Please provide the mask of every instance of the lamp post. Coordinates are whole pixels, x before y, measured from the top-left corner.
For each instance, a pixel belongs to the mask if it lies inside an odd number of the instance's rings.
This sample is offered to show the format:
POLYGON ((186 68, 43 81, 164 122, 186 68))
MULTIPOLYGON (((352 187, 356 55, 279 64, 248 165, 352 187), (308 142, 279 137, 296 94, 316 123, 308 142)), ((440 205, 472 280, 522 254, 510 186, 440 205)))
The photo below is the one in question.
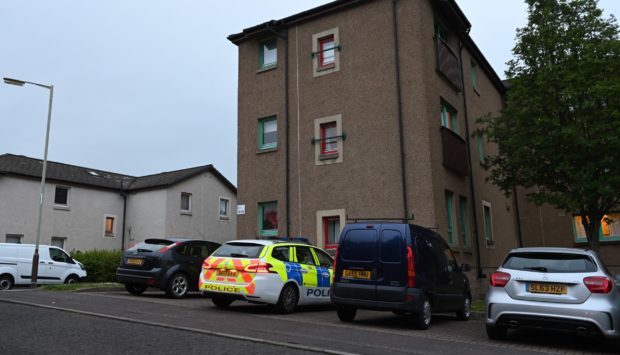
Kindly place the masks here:
POLYGON ((43 207, 45 183, 47 166, 47 161, 49 137, 51 118, 53 94, 53 85, 45 85, 31 82, 8 78, 4 78, 4 82, 11 85, 22 86, 25 84, 29 84, 45 88, 49 90, 49 101, 46 133, 43 164, 41 180, 39 204, 37 228, 36 241, 32 264, 31 279, 31 287, 36 287, 37 281, 39 261, 39 246, 41 230, 42 211, 43 207))

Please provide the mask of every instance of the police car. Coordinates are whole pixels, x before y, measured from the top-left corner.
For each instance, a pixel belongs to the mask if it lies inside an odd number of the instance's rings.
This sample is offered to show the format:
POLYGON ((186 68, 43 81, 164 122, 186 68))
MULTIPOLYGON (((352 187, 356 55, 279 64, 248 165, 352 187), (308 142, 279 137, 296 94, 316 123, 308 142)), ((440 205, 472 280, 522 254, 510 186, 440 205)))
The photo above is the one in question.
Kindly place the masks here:
POLYGON ((320 304, 329 304, 330 300, 329 292, 332 275, 333 258, 321 249, 302 242, 275 240, 236 240, 225 243, 204 261, 199 281, 199 288, 203 295, 211 297, 213 303, 220 308, 228 307, 234 300, 238 300, 275 305, 276 310, 280 313, 291 313, 297 305, 320 304))

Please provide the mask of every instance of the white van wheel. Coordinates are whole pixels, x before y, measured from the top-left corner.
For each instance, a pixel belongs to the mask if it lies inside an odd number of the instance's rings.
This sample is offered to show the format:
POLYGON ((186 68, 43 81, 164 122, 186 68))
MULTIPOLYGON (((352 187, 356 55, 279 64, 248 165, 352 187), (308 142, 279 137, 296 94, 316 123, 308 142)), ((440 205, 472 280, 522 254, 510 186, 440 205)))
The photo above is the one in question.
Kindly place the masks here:
POLYGON ((65 284, 73 284, 78 282, 78 277, 74 275, 69 275, 65 280, 65 284))
POLYGON ((3 275, 1 276, 0 277, 0 290, 9 290, 13 285, 13 278, 9 275, 3 275))

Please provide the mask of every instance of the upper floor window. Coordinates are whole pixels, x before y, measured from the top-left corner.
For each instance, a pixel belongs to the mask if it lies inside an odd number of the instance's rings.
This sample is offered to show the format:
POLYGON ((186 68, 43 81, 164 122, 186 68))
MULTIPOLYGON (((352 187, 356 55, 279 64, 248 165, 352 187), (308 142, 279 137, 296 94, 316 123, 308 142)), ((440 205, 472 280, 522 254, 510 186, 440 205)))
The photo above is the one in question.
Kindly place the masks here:
POLYGON ((330 66, 334 65, 335 61, 335 45, 334 34, 319 39, 319 66, 324 68, 330 66))
POLYGON ((55 190, 54 205, 57 207, 69 207, 70 187, 56 186, 55 190))
POLYGON ((271 38, 260 43, 259 63, 260 69, 274 67, 277 63, 277 42, 276 38, 271 38))
POLYGON ((472 86, 475 92, 478 92, 478 66, 472 60, 471 65, 470 71, 472 86))
POLYGON ((259 234, 262 236, 273 236, 277 235, 278 227, 278 223, 277 202, 266 202, 264 203, 259 203, 259 234))
POLYGON ((344 141, 347 135, 343 132, 342 123, 342 119, 341 115, 336 115, 320 118, 314 120, 314 136, 311 141, 315 148, 315 165, 323 165, 335 163, 341 163, 343 160, 343 153, 344 141))
POLYGON ((277 147, 277 121, 276 117, 267 117, 269 118, 259 119, 259 149, 272 149, 277 147))
POLYGON ((230 216, 230 199, 221 197, 219 199, 219 215, 220 219, 228 219, 230 216))
POLYGON ((493 231, 492 220, 492 211, 490 202, 482 201, 483 209, 483 214, 484 232, 487 245, 493 245, 494 243, 493 231))
POLYGON ((441 111, 440 115, 441 121, 442 126, 446 127, 458 134, 459 132, 459 128, 456 110, 448 104, 441 99, 440 109, 441 111))
POLYGON ((339 58, 340 54, 339 35, 338 28, 334 28, 313 35, 312 38, 313 43, 312 46, 313 76, 316 77, 331 73, 339 70, 340 64, 339 58))
POLYGON ((181 213, 191 213, 191 206, 192 194, 190 193, 182 192, 181 195, 181 203, 180 207, 181 213))
POLYGON ((334 121, 322 124, 321 125, 321 154, 332 154, 337 152, 338 145, 337 132, 337 123, 334 121))
MULTIPOLYGON (((599 230, 599 242, 614 241, 620 241, 620 212, 616 212, 605 215, 601 221, 601 226, 599 230)), ((586 243, 587 241, 586 233, 580 216, 575 216, 573 219, 573 229, 575 242, 580 243, 586 243)))

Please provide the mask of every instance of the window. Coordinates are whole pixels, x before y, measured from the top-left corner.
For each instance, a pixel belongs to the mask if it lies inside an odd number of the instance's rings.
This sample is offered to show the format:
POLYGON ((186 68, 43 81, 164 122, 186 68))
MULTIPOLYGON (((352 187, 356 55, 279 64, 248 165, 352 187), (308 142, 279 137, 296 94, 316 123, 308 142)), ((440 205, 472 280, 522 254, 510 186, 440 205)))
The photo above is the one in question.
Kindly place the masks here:
POLYGON ((441 39, 446 42, 448 41, 448 34, 444 27, 437 21, 435 23, 435 35, 436 37, 441 39))
POLYGON ((476 135, 476 139, 478 152, 479 160, 481 164, 484 163, 485 159, 484 145, 482 133, 477 133, 476 135))
POLYGON ((259 235, 264 236, 273 236, 277 235, 278 225, 277 202, 268 202, 264 203, 259 203, 259 235))
POLYGON ((180 209, 182 214, 191 214, 191 204, 192 194, 190 193, 182 192, 181 195, 181 202, 180 209))
POLYGON ((265 69, 274 67, 277 63, 277 42, 276 38, 271 38, 260 43, 260 54, 259 63, 260 69, 265 69))
POLYGON ((333 260, 331 256, 330 256, 322 250, 321 250, 317 248, 313 248, 314 251, 319 261, 319 265, 322 267, 331 268, 333 267, 333 260))
POLYGON ((330 67, 334 65, 335 61, 335 44, 334 35, 330 35, 319 39, 319 51, 318 55, 319 65, 321 68, 330 67))
POLYGON ((323 231, 324 245, 326 248, 333 247, 337 247, 338 241, 340 234, 340 216, 328 216, 323 218, 323 231))
POLYGON ((327 123, 321 124, 321 154, 324 155, 337 153, 338 143, 338 139, 336 138, 337 134, 337 126, 336 122, 329 122, 327 123))
POLYGON ((453 198, 453 192, 446 190, 445 193, 446 215, 447 217, 447 231, 448 243, 453 246, 455 243, 454 232, 455 234, 454 227, 454 221, 453 198))
POLYGON ((220 219, 228 219, 230 214, 229 212, 230 200, 231 199, 220 197, 219 200, 219 215, 220 219))
POLYGON ((6 234, 5 241, 7 243, 14 243, 21 244, 22 239, 23 237, 23 235, 17 234, 6 234))
MULTIPOLYGON (((601 226, 599 230, 599 242, 614 241, 620 241, 620 212, 616 212, 605 215, 601 221, 601 226)), ((587 236, 580 216, 574 216, 573 221, 574 240, 578 243, 583 243, 587 242, 587 236)))
POLYGON ((115 221, 115 217, 113 216, 105 216, 104 229, 104 236, 109 237, 114 237, 115 235, 115 230, 116 226, 115 221))
POLYGON ((277 121, 276 117, 267 117, 269 118, 259 119, 259 149, 272 149, 277 147, 277 121))
POLYGON ((64 245, 65 241, 66 238, 62 237, 52 237, 51 240, 51 245, 59 248, 64 249, 64 245))
POLYGON ((49 248, 49 250, 50 258, 54 261, 59 262, 70 263, 74 263, 71 257, 61 250, 56 248, 49 248))
POLYGON ((276 259, 281 261, 288 262, 290 261, 290 248, 288 247, 274 247, 272 251, 272 257, 276 259))
POLYGON ((298 263, 308 265, 316 265, 316 263, 314 259, 314 257, 309 247, 300 246, 296 246, 295 248, 297 261, 298 263))
POLYGON ((471 68, 470 71, 472 86, 475 92, 478 92, 478 67, 472 60, 471 64, 471 68))
POLYGON ((452 107, 442 100, 440 105, 441 111, 440 115, 441 121, 441 125, 459 134, 459 129, 456 110, 455 111, 452 107))
POLYGON ((317 246, 321 248, 334 251, 338 245, 340 234, 345 223, 346 219, 346 213, 344 209, 335 209, 331 210, 316 211, 316 226, 317 246))
POLYGON ((491 204, 485 201, 482 202, 483 206, 483 216, 484 228, 485 238, 488 246, 489 245, 493 245, 494 243, 493 239, 492 216, 491 204))
POLYGON ((463 247, 469 247, 469 230, 467 212, 467 198, 459 195, 459 226, 461 241, 463 247))
POLYGON ((69 192, 70 188, 66 187, 58 186, 56 186, 55 191, 54 203, 55 207, 68 207, 69 205, 69 192))
POLYGON ((313 77, 317 77, 339 71, 340 63, 339 57, 340 53, 339 37, 338 28, 335 28, 317 33, 312 36, 312 42, 313 77))

